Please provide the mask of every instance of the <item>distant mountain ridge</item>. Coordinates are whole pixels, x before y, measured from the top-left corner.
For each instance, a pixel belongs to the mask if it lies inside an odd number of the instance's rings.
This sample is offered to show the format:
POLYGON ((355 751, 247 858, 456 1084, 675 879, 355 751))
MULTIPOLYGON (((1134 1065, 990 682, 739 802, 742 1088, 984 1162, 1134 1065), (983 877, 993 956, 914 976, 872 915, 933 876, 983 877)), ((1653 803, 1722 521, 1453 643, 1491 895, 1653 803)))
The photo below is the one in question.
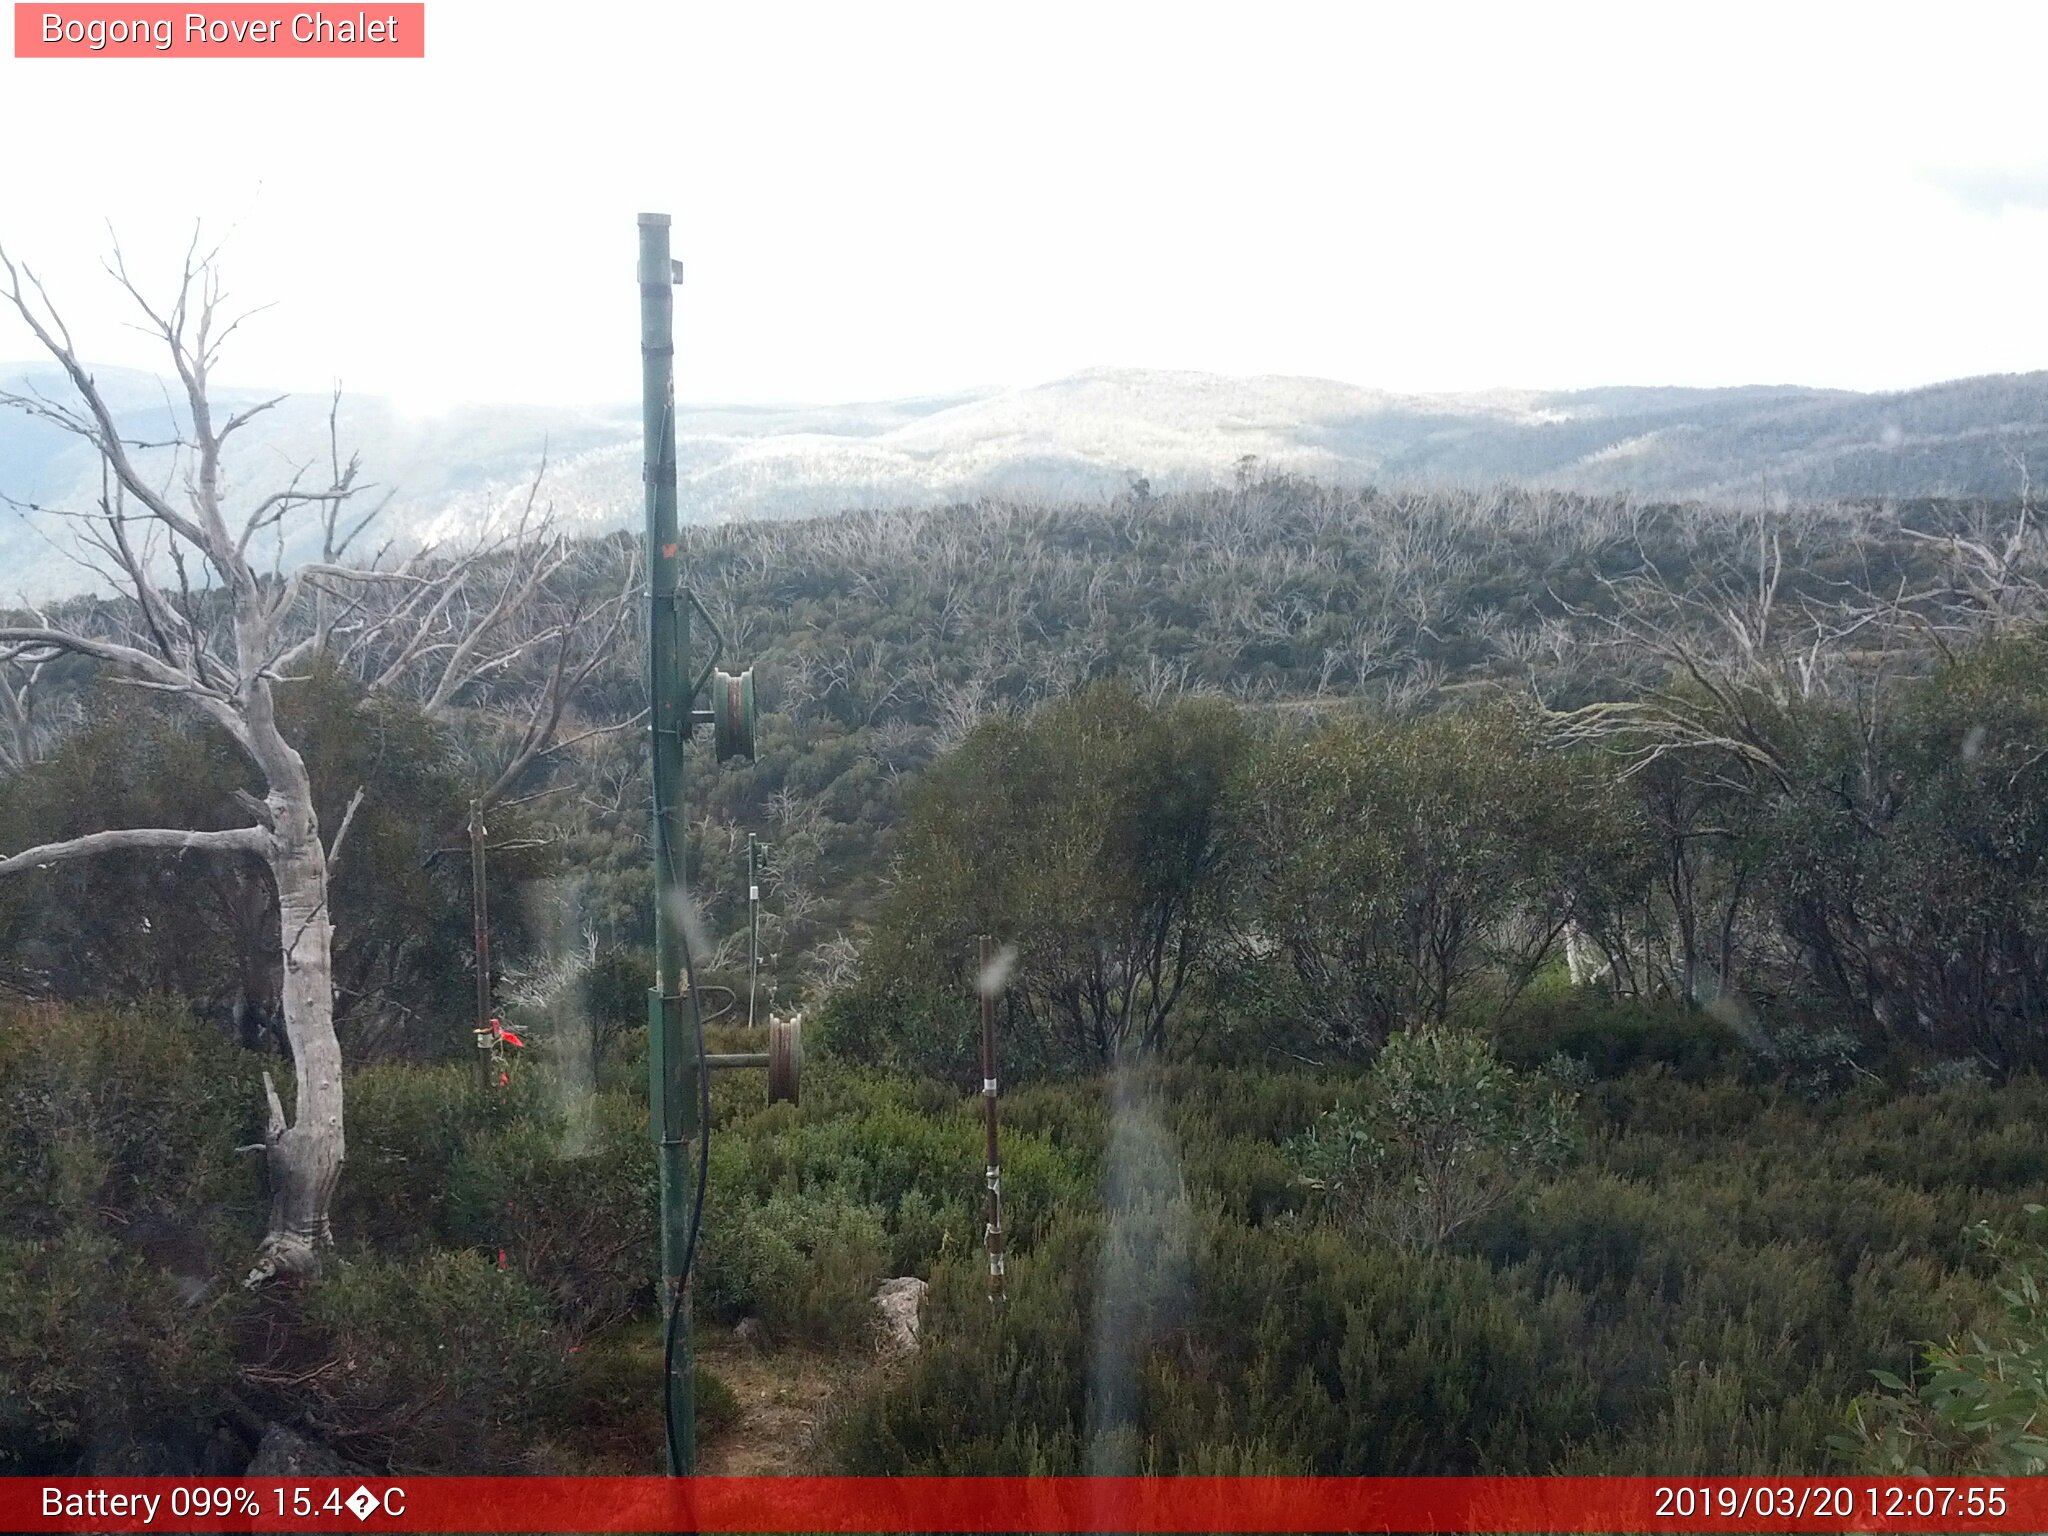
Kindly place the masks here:
MULTIPOLYGON (((1982 377, 1882 395, 1778 385, 1721 389, 1612 387, 1568 392, 1505 390, 1463 395, 1401 395, 1322 379, 1100 368, 1036 386, 837 406, 688 406, 677 411, 682 513, 697 520, 814 515, 859 506, 940 504, 992 496, 1099 501, 1144 475, 1159 490, 1227 482, 1247 455, 1264 471, 1383 486, 1454 486, 1506 482, 1674 499, 2006 497, 2017 493, 2023 462, 2048 465, 2048 372, 1982 377)), ((394 489, 382 534, 400 544, 458 537, 511 515, 546 447, 548 496, 565 524, 590 533, 633 525, 641 514, 638 408, 464 407, 422 418, 375 397, 343 397, 338 421, 344 450, 361 452, 366 478, 394 489)), ((0 411, 0 494, 28 504, 91 506, 100 484, 91 454, 48 424, 0 411)), ((328 400, 297 395, 248 431, 229 466, 229 483, 253 500, 302 464, 326 464, 328 400)), ((43 599, 96 584, 62 549, 65 529, 0 506, 0 594, 43 599)), ((146 374, 103 369, 99 380, 126 428, 142 439, 169 435, 165 386, 146 374)), ((0 366, 0 388, 65 395, 64 379, 47 365, 0 366)), ((305 532, 267 553, 288 565, 313 552, 305 532)), ((221 403, 246 404, 261 393, 233 389, 221 403)), ((157 451, 152 469, 173 474, 170 454, 157 451)))

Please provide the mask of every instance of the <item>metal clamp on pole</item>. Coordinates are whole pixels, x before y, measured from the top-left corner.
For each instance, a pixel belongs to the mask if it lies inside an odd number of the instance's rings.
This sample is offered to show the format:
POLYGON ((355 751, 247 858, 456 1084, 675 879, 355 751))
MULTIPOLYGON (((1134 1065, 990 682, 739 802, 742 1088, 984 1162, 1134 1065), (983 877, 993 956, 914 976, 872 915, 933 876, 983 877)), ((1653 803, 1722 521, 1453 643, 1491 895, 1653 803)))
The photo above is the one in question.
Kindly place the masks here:
POLYGON ((650 1132, 657 1145, 681 1145, 697 1132, 697 1093, 696 1081, 697 1058, 689 994, 664 995, 657 990, 649 992, 649 1052, 650 1132))

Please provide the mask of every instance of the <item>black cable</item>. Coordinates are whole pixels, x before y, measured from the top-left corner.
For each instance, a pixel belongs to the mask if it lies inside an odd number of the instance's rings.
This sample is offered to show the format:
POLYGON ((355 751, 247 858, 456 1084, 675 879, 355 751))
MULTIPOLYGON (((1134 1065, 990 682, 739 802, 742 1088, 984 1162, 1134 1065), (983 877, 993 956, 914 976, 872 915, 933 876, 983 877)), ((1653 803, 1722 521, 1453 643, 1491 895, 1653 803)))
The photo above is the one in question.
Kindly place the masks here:
MULTIPOLYGON (((687 927, 679 911, 673 917, 682 955, 695 1028, 699 1092, 700 1137, 697 1184, 683 1259, 672 1296, 665 1331, 663 1409, 666 1447, 670 1466, 678 1465, 678 1438, 674 1401, 674 1355, 685 1292, 693 1266, 707 1190, 711 1112, 707 1053, 703 1030, 701 999, 687 927)), ((675 875, 675 849, 668 848, 671 876, 675 875)))

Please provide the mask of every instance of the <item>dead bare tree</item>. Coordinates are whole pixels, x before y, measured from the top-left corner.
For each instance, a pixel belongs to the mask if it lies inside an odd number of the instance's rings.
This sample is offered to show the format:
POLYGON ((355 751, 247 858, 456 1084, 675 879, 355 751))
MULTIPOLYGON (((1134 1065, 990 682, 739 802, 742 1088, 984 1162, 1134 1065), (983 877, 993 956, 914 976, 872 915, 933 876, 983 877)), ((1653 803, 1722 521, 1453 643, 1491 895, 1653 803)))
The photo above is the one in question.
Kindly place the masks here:
POLYGON ((241 322, 226 315, 216 251, 201 252, 196 233, 166 307, 153 303, 130 277, 117 246, 107 270, 169 353, 179 395, 172 441, 144 442, 123 429, 40 278, 0 249, 5 299, 70 383, 67 399, 34 392, 0 395, 4 404, 80 438, 99 456, 105 487, 95 510, 34 509, 77 519, 86 560, 118 597, 75 624, 36 619, 0 626, 0 661, 21 677, 65 653, 93 659, 108 679, 173 699, 222 730, 259 774, 265 794, 237 796, 250 823, 224 830, 147 827, 109 829, 0 856, 0 876, 109 853, 194 852, 258 860, 275 886, 284 1028, 297 1088, 291 1117, 266 1072, 267 1129, 263 1144, 272 1196, 268 1227, 247 1284, 313 1269, 331 1238, 329 1211, 345 1156, 342 1063, 334 1026, 334 934, 327 887, 364 794, 360 787, 333 829, 320 826, 306 763, 279 725, 275 695, 319 661, 389 655, 383 666, 360 674, 372 692, 398 691, 424 675, 434 680, 420 702, 444 718, 522 657, 544 656, 515 745, 486 793, 497 797, 538 759, 559 746, 568 697, 629 607, 625 592, 609 603, 536 617, 548 576, 562 567, 561 545, 522 526, 514 536, 449 558, 427 549, 392 567, 341 563, 363 526, 359 464, 335 451, 324 473, 307 468, 231 513, 223 449, 283 398, 265 400, 224 416, 216 408, 210 379, 222 346, 241 322), (324 520, 323 560, 263 570, 252 546, 309 512, 324 520), (145 451, 170 450, 183 488, 145 473, 145 451))
POLYGON ((594 601, 586 594, 606 576, 607 547, 577 546, 555 530, 547 508, 536 506, 546 470, 545 460, 528 487, 522 512, 508 528, 443 558, 417 562, 402 581, 358 586, 348 613, 328 626, 323 652, 372 692, 408 698, 432 721, 469 725, 468 740, 478 751, 479 810, 488 810, 505 799, 535 764, 597 736, 629 728, 644 720, 644 710, 601 722, 571 722, 573 702, 605 664, 616 657, 637 610, 638 554, 629 550, 607 582, 611 595, 594 601))
POLYGON ((2038 619, 2048 601, 2048 530, 2040 525, 2031 502, 2031 480, 2024 456, 2012 456, 2019 479, 2019 499, 2014 509, 1976 507, 1963 528, 1932 534, 1901 527, 1907 537, 1944 548, 1948 558, 1934 590, 1922 595, 1931 631, 1968 634, 1997 633, 2016 624, 2038 619))
POLYGON ((1760 511, 1751 517, 1743 568, 1701 576, 1683 588, 1666 581, 1645 558, 1643 572, 1621 580, 1604 580, 1605 611, 1567 610, 1601 637, 1595 643, 1660 668, 1666 677, 1638 698, 1593 704, 1553 717, 1556 738, 1564 745, 1600 743, 1623 752, 1629 774, 1672 752, 1719 751, 1786 787, 1775 716, 1793 703, 1818 695, 1850 638, 1897 622, 1897 604, 1868 593, 1788 596, 1782 526, 1760 511))
MULTIPOLYGON (((52 654, 45 653, 22 660, 10 659, 0 663, 0 774, 18 773, 40 760, 53 723, 44 717, 45 684, 52 654)), ((49 621, 45 615, 34 614, 37 623, 47 628, 49 621)))
MULTIPOLYGON (((1549 714, 1554 744, 1602 749, 1615 757, 1622 778, 1633 781, 1656 856, 1642 874, 1647 888, 1603 913, 1589 901, 1579 939, 1604 949, 1613 985, 1644 991, 1664 977, 1678 994, 1694 1001, 1726 991, 1737 970, 1738 928, 1758 874, 1752 828, 1768 806, 1792 803, 1802 794, 1799 758, 1804 707, 1823 698, 1848 707, 1860 735, 1866 780, 1876 777, 1878 727, 1889 672, 1896 666, 1903 600, 1808 576, 1797 591, 1798 554, 1788 564, 1785 545, 1803 531, 1791 517, 1759 511, 1744 520, 1741 556, 1718 563, 1696 560, 1682 585, 1661 574, 1646 555, 1637 575, 1602 583, 1603 608, 1566 610, 1592 633, 1589 642, 1644 679, 1639 693, 1549 714)), ((1842 791, 1837 811, 1868 827, 1856 798, 1842 791)))

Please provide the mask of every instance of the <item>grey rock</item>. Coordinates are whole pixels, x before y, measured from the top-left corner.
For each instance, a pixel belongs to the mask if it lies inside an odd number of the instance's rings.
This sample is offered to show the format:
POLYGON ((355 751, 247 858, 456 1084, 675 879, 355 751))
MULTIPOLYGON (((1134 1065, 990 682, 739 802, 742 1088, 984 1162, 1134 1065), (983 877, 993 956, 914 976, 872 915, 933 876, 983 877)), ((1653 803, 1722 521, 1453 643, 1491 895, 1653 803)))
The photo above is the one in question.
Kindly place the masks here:
POLYGON ((347 1461, 328 1447, 307 1439, 282 1425, 271 1423, 266 1428, 256 1453, 245 1475, 251 1477, 336 1477, 362 1474, 363 1469, 347 1461))
POLYGON ((881 1315, 884 1348, 891 1353, 906 1353, 916 1350, 918 1343, 921 1304, 928 1288, 927 1282, 915 1277, 898 1277, 884 1281, 875 1294, 874 1300, 881 1315))

